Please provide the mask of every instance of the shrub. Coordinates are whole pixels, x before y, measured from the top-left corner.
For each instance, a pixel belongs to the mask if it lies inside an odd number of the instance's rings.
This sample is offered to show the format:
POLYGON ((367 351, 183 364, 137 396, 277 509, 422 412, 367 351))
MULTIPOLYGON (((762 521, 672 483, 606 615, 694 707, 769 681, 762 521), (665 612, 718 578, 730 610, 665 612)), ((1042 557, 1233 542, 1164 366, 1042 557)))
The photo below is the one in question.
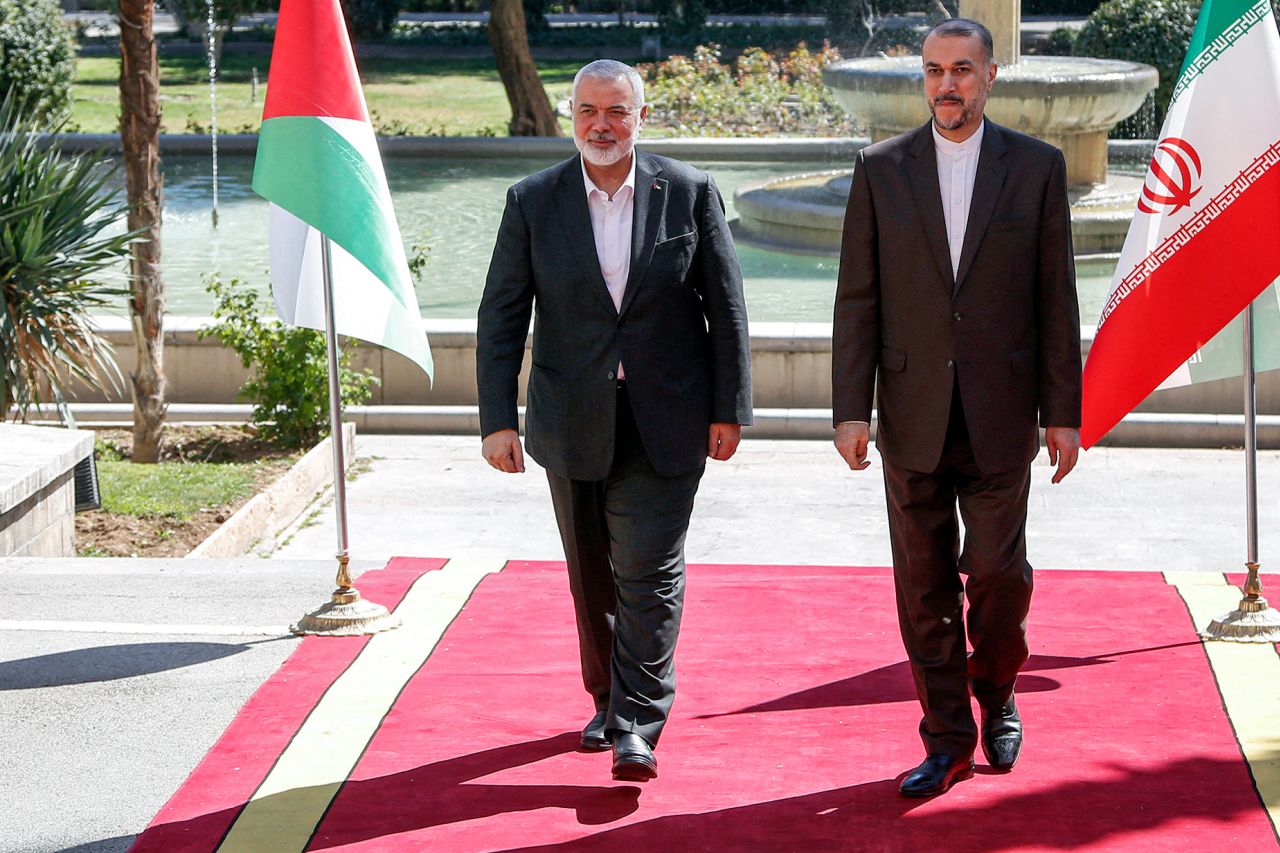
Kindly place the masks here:
POLYGON ((1058 56, 1070 56, 1076 52, 1076 46, 1079 36, 1079 30, 1067 27, 1060 27, 1053 30, 1048 37, 1036 45, 1032 50, 1027 52, 1035 55, 1058 56))
POLYGON ((0 421, 13 405, 21 418, 32 405, 43 404, 42 389, 50 389, 53 402, 61 399, 68 375, 93 387, 122 387, 111 346, 96 331, 89 313, 126 295, 126 288, 107 286, 95 278, 119 273, 135 235, 115 226, 124 219, 127 207, 116 188, 121 183, 100 153, 71 156, 38 142, 36 121, 18 105, 12 92, 0 104, 0 421))
POLYGON ((1102 0, 1022 0, 1021 10, 1023 15, 1072 15, 1089 15, 1101 4, 1102 0))
MULTIPOLYGON (((286 447, 309 447, 329 432, 329 404, 325 334, 315 330, 288 326, 279 320, 266 317, 259 293, 243 285, 237 278, 225 283, 216 275, 207 279, 206 288, 218 301, 212 315, 217 322, 200 330, 201 336, 212 336, 235 351, 251 374, 240 395, 254 404, 251 419, 263 438, 286 447)), ((339 356, 339 383, 342 406, 364 404, 379 381, 370 371, 354 371, 351 366, 356 350, 355 342, 348 339, 339 356)))
POLYGON ((1090 16, 1075 45, 1076 55, 1125 60, 1150 64, 1158 70, 1160 79, 1155 95, 1157 127, 1161 123, 1194 29, 1200 4, 1199 0, 1107 0, 1090 16))
POLYGON ((67 113, 70 102, 70 90, 75 71, 75 49, 71 31, 62 21, 60 4, 55 0, 0 0, 0 94, 14 89, 18 99, 36 117, 57 124, 67 113))
MULTIPOLYGON (((1074 53, 1079 56, 1092 56, 1140 62, 1154 66, 1159 71, 1160 81, 1154 96, 1154 127, 1157 132, 1162 125, 1167 107, 1194 31, 1201 4, 1200 0, 1107 0, 1091 14, 1074 47, 1074 53)), ((1127 121, 1121 124, 1113 135, 1125 135, 1127 121)), ((1280 0, 1271 0, 1272 10, 1280 10, 1280 0)))
POLYGON ((401 8, 401 0, 341 0, 341 4, 347 20, 347 26, 353 41, 382 37, 391 33, 401 8))
POLYGON ((707 10, 705 0, 654 0, 653 7, 658 25, 664 37, 699 33, 706 24, 707 10))
POLYGON ((691 57, 676 55, 661 63, 637 67, 646 80, 646 96, 650 103, 650 124, 679 135, 708 136, 798 134, 841 136, 852 133, 852 122, 836 102, 830 90, 822 84, 822 67, 841 58, 839 52, 827 44, 816 54, 802 44, 780 58, 760 48, 750 48, 743 52, 732 66, 721 62, 718 44, 698 46, 691 57))

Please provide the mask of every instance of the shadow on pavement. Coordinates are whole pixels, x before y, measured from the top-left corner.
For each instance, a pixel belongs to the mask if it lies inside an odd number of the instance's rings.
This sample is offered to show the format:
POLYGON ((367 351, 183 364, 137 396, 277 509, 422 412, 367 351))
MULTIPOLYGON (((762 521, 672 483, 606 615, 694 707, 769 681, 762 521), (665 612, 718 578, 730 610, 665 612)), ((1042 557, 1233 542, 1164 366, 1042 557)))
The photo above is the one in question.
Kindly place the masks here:
POLYGON ((123 644, 79 649, 9 661, 0 662, 0 691, 62 686, 115 680, 167 671, 209 662, 244 652, 261 640, 253 643, 179 642, 162 642, 123 644))

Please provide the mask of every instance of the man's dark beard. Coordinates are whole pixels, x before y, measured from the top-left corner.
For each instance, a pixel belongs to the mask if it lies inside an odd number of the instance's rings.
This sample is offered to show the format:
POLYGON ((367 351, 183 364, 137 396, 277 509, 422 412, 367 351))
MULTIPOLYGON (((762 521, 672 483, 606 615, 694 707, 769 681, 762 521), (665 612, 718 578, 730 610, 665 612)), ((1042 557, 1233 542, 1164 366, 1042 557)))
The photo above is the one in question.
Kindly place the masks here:
POLYGON ((966 124, 971 118, 973 114, 973 108, 971 104, 957 98, 944 97, 936 100, 929 100, 930 111, 936 125, 943 130, 954 130, 966 124), (936 106, 940 103, 954 103, 962 105, 959 116, 950 124, 945 124, 937 117, 936 106))

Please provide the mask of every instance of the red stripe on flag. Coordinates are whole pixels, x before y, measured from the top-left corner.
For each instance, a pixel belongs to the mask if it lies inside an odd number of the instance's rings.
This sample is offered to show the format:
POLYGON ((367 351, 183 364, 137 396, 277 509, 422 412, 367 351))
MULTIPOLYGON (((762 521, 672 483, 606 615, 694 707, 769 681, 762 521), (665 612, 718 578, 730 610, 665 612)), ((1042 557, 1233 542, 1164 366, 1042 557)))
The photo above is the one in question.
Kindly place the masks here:
POLYGON ((1159 385, 1238 314, 1280 274, 1280 239, 1273 233, 1280 218, 1280 166, 1271 167, 1195 237, 1149 275, 1145 283, 1123 299, 1100 328, 1086 360, 1083 384, 1082 445, 1090 448, 1159 385))
POLYGON ((319 116, 369 121, 353 53, 338 0, 281 0, 263 115, 263 121, 279 116, 319 116))

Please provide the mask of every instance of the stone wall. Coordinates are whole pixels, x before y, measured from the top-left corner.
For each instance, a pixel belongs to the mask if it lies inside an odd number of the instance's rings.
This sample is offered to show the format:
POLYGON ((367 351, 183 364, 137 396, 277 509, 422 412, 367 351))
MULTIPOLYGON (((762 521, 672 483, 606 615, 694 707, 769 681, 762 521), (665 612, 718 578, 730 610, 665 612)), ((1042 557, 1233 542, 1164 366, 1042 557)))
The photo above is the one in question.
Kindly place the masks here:
POLYGON ((74 467, 78 462, 92 454, 93 433, 55 427, 0 424, 0 557, 75 557, 74 526, 75 500, 74 467))
MULTIPOLYGON (((373 346, 362 347, 357 366, 370 368, 382 381, 368 403, 374 406, 476 406, 477 398, 475 371, 476 332, 474 320, 436 320, 423 322, 435 360, 435 383, 430 386, 421 370, 399 354, 373 346)), ((751 323, 754 406, 758 409, 830 409, 831 325, 827 323, 751 323)), ((237 396, 248 374, 237 355, 212 337, 200 339, 196 330, 212 321, 207 318, 166 316, 165 363, 169 384, 169 402, 177 404, 227 404, 244 402, 237 396)), ((1240 414, 1243 410, 1242 380, 1235 378, 1154 392, 1134 411, 1152 413, 1240 414)), ((113 343, 122 371, 127 375, 135 366, 132 338, 126 318, 102 317, 101 324, 108 339, 113 343)), ((1280 371, 1271 371, 1258 376, 1257 412, 1264 415, 1280 415, 1280 371)), ((114 395, 81 388, 72 394, 73 402, 130 402, 127 388, 114 395)), ((1085 359, 1093 338, 1088 333, 1080 346, 1085 359)), ((528 353, 523 376, 528 373, 528 353)))

